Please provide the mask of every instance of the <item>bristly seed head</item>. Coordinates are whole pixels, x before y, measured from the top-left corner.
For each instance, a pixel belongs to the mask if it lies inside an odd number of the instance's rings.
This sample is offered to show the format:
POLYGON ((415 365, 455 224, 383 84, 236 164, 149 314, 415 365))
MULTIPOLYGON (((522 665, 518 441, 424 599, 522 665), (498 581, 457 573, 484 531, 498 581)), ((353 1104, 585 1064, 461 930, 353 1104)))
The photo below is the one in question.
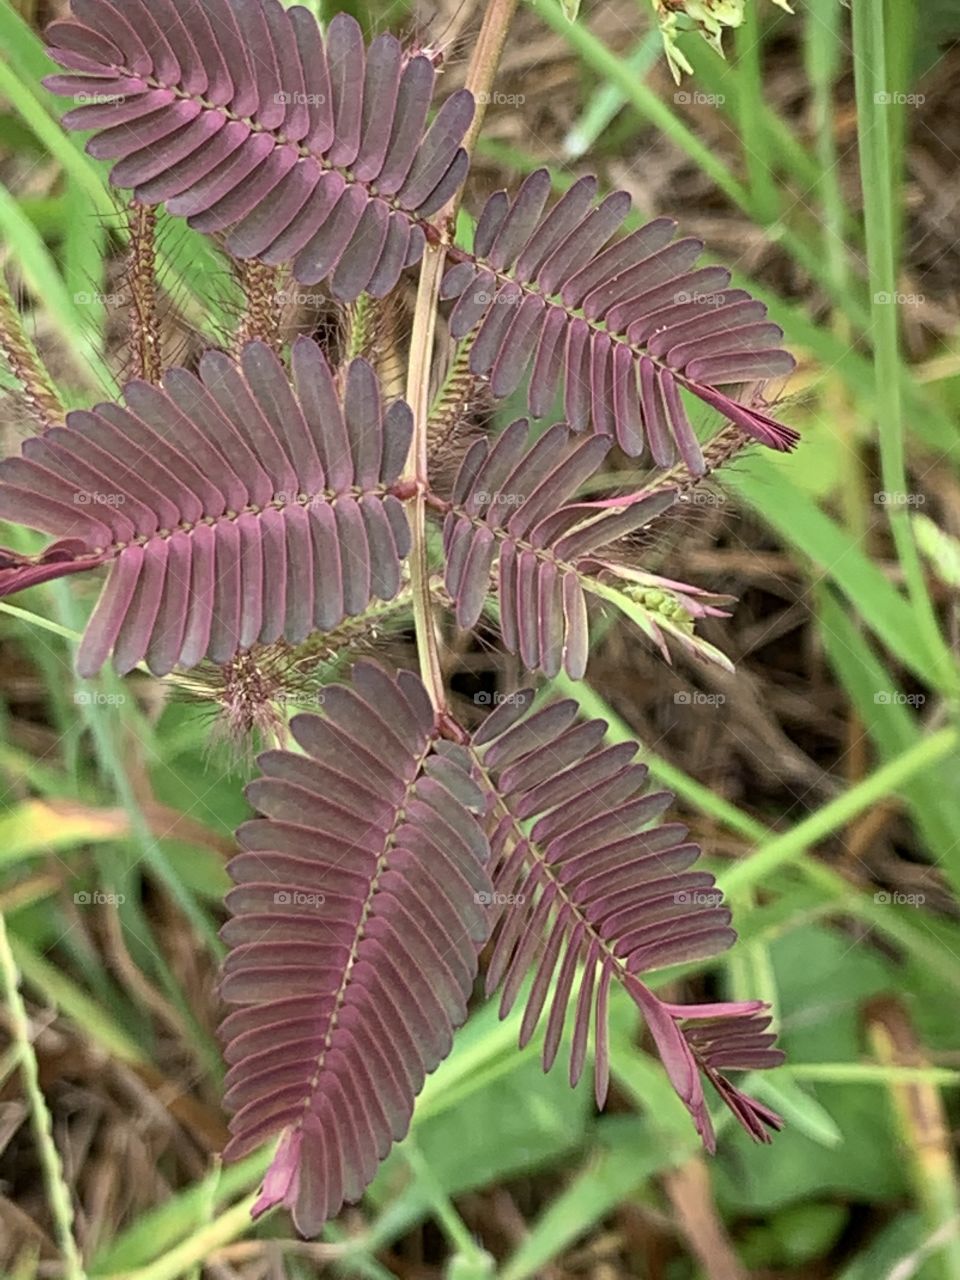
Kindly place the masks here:
POLYGON ((209 682, 205 691, 198 687, 195 692, 212 699, 220 708, 212 737, 227 744, 238 755, 252 754, 254 740, 283 742, 286 734, 286 718, 284 712, 286 693, 284 678, 288 647, 282 642, 276 645, 260 646, 239 654, 226 664, 194 672, 199 686, 207 676, 209 682))

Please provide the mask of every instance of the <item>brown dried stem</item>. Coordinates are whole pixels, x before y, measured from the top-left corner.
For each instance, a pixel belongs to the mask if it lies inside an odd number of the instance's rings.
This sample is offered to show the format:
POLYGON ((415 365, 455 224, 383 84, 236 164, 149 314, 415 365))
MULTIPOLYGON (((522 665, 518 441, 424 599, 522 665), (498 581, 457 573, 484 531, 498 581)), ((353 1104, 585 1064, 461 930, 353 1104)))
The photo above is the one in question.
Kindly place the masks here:
POLYGON ((245 299, 245 307, 236 336, 237 349, 250 340, 257 339, 266 343, 279 355, 282 345, 281 323, 282 309, 278 296, 279 269, 252 259, 238 263, 238 277, 245 299))
POLYGON ((128 285, 130 292, 130 349, 132 357, 132 376, 155 384, 159 383, 162 373, 162 351, 158 308, 156 246, 157 218, 156 210, 132 200, 129 207, 129 230, 128 285))

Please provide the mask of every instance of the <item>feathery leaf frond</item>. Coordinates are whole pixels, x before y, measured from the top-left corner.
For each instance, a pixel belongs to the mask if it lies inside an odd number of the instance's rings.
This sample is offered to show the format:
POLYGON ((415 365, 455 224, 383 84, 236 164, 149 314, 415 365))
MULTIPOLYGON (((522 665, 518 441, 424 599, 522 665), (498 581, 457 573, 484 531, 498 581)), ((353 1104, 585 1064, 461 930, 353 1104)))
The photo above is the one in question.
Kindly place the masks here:
POLYGON ((36 565, 0 561, 0 594, 108 561, 112 569, 77 656, 80 675, 94 675, 112 651, 117 670, 124 674, 143 660, 158 676, 207 658, 222 664, 256 643, 301 642, 315 629, 330 630, 346 617, 362 613, 374 597, 390 600, 400 587, 402 561, 409 549, 409 531, 402 503, 389 491, 402 469, 412 430, 410 409, 400 400, 384 412, 376 377, 360 358, 348 366, 342 398, 319 346, 305 337, 293 344, 293 385, 272 349, 260 341, 245 345, 238 364, 220 352, 207 352, 200 361, 199 377, 177 367, 165 373, 160 388, 135 380, 125 388, 126 409, 111 403, 68 414, 67 424, 24 441, 21 457, 0 461, 0 516, 64 539, 36 565))
POLYGON ((488 991, 503 985, 501 1014, 510 1012, 531 964, 537 968, 521 1027, 521 1046, 534 1036, 555 979, 543 1050, 544 1069, 552 1067, 560 1046, 575 978, 582 965, 569 1068, 571 1084, 579 1081, 586 1059, 590 1029, 594 1023, 596 1097, 600 1106, 606 1098, 609 1073, 606 1014, 611 982, 619 982, 640 1008, 672 1082, 708 1148, 713 1149, 713 1131, 700 1079, 702 1070, 753 1137, 766 1140, 766 1126, 779 1127, 779 1118, 736 1089, 721 1073, 726 1068, 756 1069, 778 1065, 783 1056, 773 1048, 761 1002, 687 1007, 663 1003, 640 978, 665 966, 713 957, 730 947, 736 938, 711 874, 693 869, 700 852, 681 823, 659 821, 674 798, 670 792, 650 790, 647 767, 635 761, 637 743, 602 746, 606 723, 600 720, 577 723, 577 704, 569 699, 526 714, 530 696, 520 695, 496 709, 473 737, 473 748, 491 809, 491 864, 497 908, 496 943, 487 975, 488 991))
POLYGON ((343 12, 331 19, 325 41, 315 17, 304 6, 285 7, 275 0, 72 0, 72 19, 50 23, 47 33, 50 55, 69 72, 47 78, 47 88, 83 103, 62 118, 67 129, 98 131, 86 147, 95 158, 116 161, 110 180, 148 206, 162 204, 204 233, 227 233, 226 249, 238 258, 256 258, 270 265, 292 262, 297 281, 314 284, 330 277, 333 296, 351 302, 364 290, 381 297, 393 290, 403 269, 420 261, 427 219, 455 193, 466 175, 467 157, 460 144, 474 114, 473 98, 465 89, 451 94, 427 128, 436 72, 428 57, 407 58, 397 38, 383 33, 366 48, 358 22, 343 12))
POLYGON ((290 727, 304 755, 272 750, 259 759, 264 774, 247 791, 261 815, 238 830, 242 851, 228 867, 236 886, 227 898, 233 917, 223 930, 231 951, 224 967, 221 996, 236 1008, 221 1026, 229 1064, 227 1103, 234 1112, 226 1158, 240 1158, 278 1131, 284 1133, 254 1214, 283 1202, 304 1234, 314 1234, 346 1202, 358 1199, 393 1142, 403 1138, 424 1079, 450 1051, 453 1029, 464 1021, 480 948, 488 936, 488 842, 474 813, 483 806, 465 747, 438 740, 430 700, 418 677, 404 671, 392 678, 371 662, 356 664, 351 685, 328 686, 322 715, 295 716, 290 727))
POLYGON ((501 633, 506 650, 519 654, 525 666, 555 676, 563 666, 572 678, 581 679, 586 669, 589 642, 586 603, 578 563, 614 541, 641 528, 672 505, 677 491, 668 488, 619 507, 572 500, 580 486, 594 474, 613 442, 608 436, 577 438, 565 424, 557 424, 531 442, 527 421, 518 419, 491 445, 485 438, 475 442, 465 456, 454 485, 452 503, 444 524, 446 588, 456 605, 457 624, 467 629, 477 625, 488 593, 492 567, 497 567, 501 633))
POLYGON ((743 290, 730 288, 730 272, 714 265, 693 270, 704 245, 694 238, 675 239, 676 222, 662 217, 608 245, 630 211, 630 196, 620 190, 595 205, 596 178, 582 177, 545 213, 551 184, 548 170, 530 174, 511 201, 502 190, 488 198, 477 224, 472 255, 453 250, 441 296, 456 301, 449 321, 452 335, 461 339, 478 328, 469 356, 473 373, 489 375, 492 394, 502 399, 518 387, 533 360, 527 403, 534 418, 548 414, 559 382, 564 391, 564 415, 574 429, 613 435, 627 454, 639 457, 647 448, 658 466, 671 466, 679 456, 695 475, 703 470, 701 450, 679 393, 685 389, 712 407, 749 436, 777 450, 790 450, 798 434, 767 416, 755 402, 743 403, 723 388, 751 387, 792 371, 794 359, 778 346, 783 330, 766 320, 766 307, 743 290))

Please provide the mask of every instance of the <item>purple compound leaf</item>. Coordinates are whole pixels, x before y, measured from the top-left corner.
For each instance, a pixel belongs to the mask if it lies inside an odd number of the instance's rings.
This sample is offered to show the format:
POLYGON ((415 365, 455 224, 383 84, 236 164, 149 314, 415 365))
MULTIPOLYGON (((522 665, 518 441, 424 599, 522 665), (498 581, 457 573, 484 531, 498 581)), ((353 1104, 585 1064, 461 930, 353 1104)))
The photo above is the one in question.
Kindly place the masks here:
POLYGON ((472 746, 481 787, 487 793, 494 897, 494 947, 487 975, 488 992, 502 987, 501 1016, 508 1015, 532 966, 535 973, 521 1026, 520 1045, 528 1044, 549 1004, 543 1052, 544 1070, 552 1068, 561 1044, 570 1004, 575 1002, 569 1073, 571 1085, 581 1079, 592 1031, 597 1105, 606 1100, 609 1077, 606 1013, 611 983, 623 985, 642 1013, 671 1080, 709 1151, 716 1143, 700 1075, 709 1079, 743 1126, 758 1141, 769 1141, 768 1128, 780 1129, 780 1118, 736 1088, 724 1074, 728 1069, 758 1070, 781 1063, 762 1002, 686 1006, 664 1003, 641 979, 666 966, 715 957, 731 946, 736 937, 712 875, 694 868, 700 852, 681 823, 661 821, 674 796, 651 789, 647 767, 635 761, 637 743, 604 746, 605 721, 578 722, 575 701, 557 702, 529 713, 529 690, 500 705, 474 736, 472 746))
POLYGON ((648 452, 658 466, 669 467, 680 457, 695 476, 705 471, 701 450, 680 394, 683 389, 715 409, 750 437, 782 452, 794 448, 798 434, 764 413, 763 384, 790 373, 796 362, 780 345, 782 330, 766 320, 766 307, 743 290, 730 287, 730 272, 720 266, 694 267, 704 246, 693 238, 675 239, 676 223, 661 217, 620 239, 612 240, 630 211, 629 196, 618 191, 595 204, 596 179, 583 177, 544 213, 550 175, 543 169, 530 174, 511 201, 503 191, 492 194, 478 220, 474 255, 453 249, 441 296, 455 301, 449 324, 455 339, 473 334, 470 359, 472 373, 489 376, 492 393, 499 398, 512 394, 532 365, 528 394, 529 411, 538 418, 548 412, 559 387, 563 391, 565 417, 575 429, 610 434, 631 457, 648 452))
POLYGON ((222 664, 255 643, 302 642, 314 629, 328 630, 366 609, 372 599, 392 600, 399 588, 401 564, 409 550, 409 532, 402 503, 390 491, 400 475, 413 427, 408 407, 399 401, 384 412, 376 376, 363 358, 350 363, 342 398, 317 343, 302 337, 292 347, 293 382, 269 346, 256 340, 244 346, 238 364, 220 352, 209 352, 200 360, 199 377, 178 367, 165 373, 161 387, 134 381, 125 388, 126 407, 108 403, 68 414, 67 423, 24 441, 20 456, 0 461, 0 517, 52 535, 59 540, 35 561, 0 550, 0 595, 109 562, 110 572, 81 644, 77 664, 80 675, 93 675, 113 651, 115 667, 124 674, 143 660, 156 675, 194 666, 205 657, 222 664))
POLYGON ((556 424, 531 444, 526 420, 517 420, 492 443, 478 440, 465 457, 454 485, 454 500, 444 523, 445 586, 455 605, 458 624, 467 630, 477 624, 488 595, 492 568, 496 565, 502 641, 509 652, 519 653, 525 665, 554 677, 562 667, 574 679, 582 678, 586 668, 589 644, 584 587, 586 569, 601 548, 640 529, 675 503, 677 490, 668 488, 619 505, 575 501, 578 488, 596 472, 613 443, 608 436, 579 437, 564 424, 556 424))
POLYGON ((240 1159, 280 1132, 281 1141, 253 1215, 283 1203, 304 1235, 315 1235, 345 1202, 357 1201, 393 1143, 405 1136, 424 1079, 450 1051, 453 1030, 464 1021, 481 949, 489 934, 489 844, 476 815, 485 801, 470 775, 471 758, 464 747, 439 740, 431 703, 419 678, 405 671, 393 678, 373 663, 356 665, 351 684, 325 687, 323 715, 297 715, 290 727, 303 754, 270 750, 259 759, 262 775, 247 788, 250 801, 262 816, 239 828, 240 853, 228 867, 236 886, 226 899, 232 915, 222 934, 231 949, 222 972, 221 995, 234 1009, 220 1027, 229 1065, 226 1101, 233 1114, 225 1159, 240 1159))
POLYGON ((468 158, 460 145, 474 114, 473 97, 464 89, 451 94, 427 126, 436 73, 426 56, 405 61, 396 38, 385 33, 365 47, 357 21, 344 12, 331 19, 325 41, 315 18, 301 5, 287 9, 275 0, 72 0, 73 20, 53 22, 46 33, 51 57, 73 74, 49 77, 47 87, 80 103, 63 117, 66 128, 97 131, 86 147, 94 157, 116 161, 110 180, 147 205, 164 204, 200 231, 226 234, 226 248, 235 256, 276 264, 291 261, 296 279, 312 284, 328 278, 335 297, 348 303, 367 290, 384 297, 395 286, 404 267, 417 263, 423 251, 425 221, 446 203, 465 179, 468 158))

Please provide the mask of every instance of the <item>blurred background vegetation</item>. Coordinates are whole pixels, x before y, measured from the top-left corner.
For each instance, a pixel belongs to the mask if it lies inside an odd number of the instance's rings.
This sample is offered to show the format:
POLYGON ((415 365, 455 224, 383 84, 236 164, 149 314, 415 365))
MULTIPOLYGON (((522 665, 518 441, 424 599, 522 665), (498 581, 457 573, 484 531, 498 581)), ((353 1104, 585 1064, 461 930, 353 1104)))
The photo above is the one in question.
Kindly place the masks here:
MULTIPOLYGON (((960 185, 959 0, 854 0, 800 0, 793 16, 766 0, 746 0, 741 26, 725 35, 726 60, 678 19, 677 45, 692 71, 676 84, 649 0, 585 0, 574 23, 561 0, 522 3, 499 77, 464 206, 546 164, 560 191, 585 170, 633 195, 637 222, 669 213, 771 308, 800 364, 779 411, 804 437, 791 458, 750 451, 704 487, 644 550, 644 568, 740 598, 732 620, 709 622, 704 633, 736 662, 736 676, 679 658, 670 668, 622 618, 598 629, 588 685, 561 689, 610 722, 610 740, 637 735, 654 774, 670 787, 732 901, 742 941, 725 960, 661 980, 694 990, 771 999, 789 1064, 748 1086, 788 1120, 772 1148, 756 1148, 722 1119, 719 1155, 705 1159, 628 1002, 612 1006, 612 1102, 598 1116, 589 1089, 540 1073, 537 1044, 516 1053, 517 1022, 479 1000, 449 1059, 426 1083, 409 1140, 393 1153, 366 1198, 312 1244, 295 1241, 282 1217, 252 1227, 248 1207, 269 1153, 224 1170, 215 980, 231 830, 247 814, 240 787, 249 766, 210 742, 211 716, 146 676, 76 685, 70 662, 93 590, 77 578, 36 590, 0 611, 0 898, 28 1018, 18 1029, 15 1000, 0 1018, 0 1263, 12 1277, 79 1275, 79 1263, 61 1260, 19 1067, 24 1033, 50 1110, 86 1271, 94 1277, 361 1277, 637 1280, 960 1280, 960 1225, 954 1163, 960 1057, 960 767, 956 647, 960 577, 960 185)), ((128 361, 123 211, 97 164, 56 123, 61 105, 39 85, 49 68, 36 32, 64 6, 44 0, 0 0, 0 259, 13 302, 69 404, 112 395, 128 361)), ((160 218, 164 360, 192 360, 203 345, 226 343, 241 305, 230 267, 204 239, 160 218)), ((460 84, 481 7, 459 0, 410 4, 358 2, 312 7, 350 10, 371 29, 393 28, 444 52, 444 92, 460 84)), ((445 660, 464 715, 519 674, 494 648, 449 634, 445 660)), ((12 371, 0 367, 0 441, 7 452, 31 429, 12 371)), ((325 330, 338 320, 322 299, 289 293, 288 332, 325 330)), ((400 629, 387 652, 407 662, 410 637, 400 629)), ((26 534, 4 528, 2 543, 30 547, 26 534)))

